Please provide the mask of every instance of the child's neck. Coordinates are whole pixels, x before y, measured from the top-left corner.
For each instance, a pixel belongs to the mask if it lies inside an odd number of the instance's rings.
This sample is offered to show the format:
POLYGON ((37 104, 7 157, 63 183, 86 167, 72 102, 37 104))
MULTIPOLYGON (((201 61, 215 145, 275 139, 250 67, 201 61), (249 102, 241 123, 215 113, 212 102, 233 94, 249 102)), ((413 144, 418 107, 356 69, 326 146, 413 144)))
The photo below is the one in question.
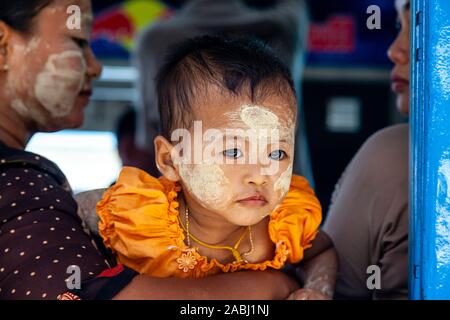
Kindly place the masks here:
MULTIPOLYGON (((256 225, 252 226, 251 231, 255 240, 251 243, 250 239, 251 235, 246 233, 248 227, 239 226, 231 223, 220 216, 211 212, 194 201, 189 207, 189 233, 209 245, 205 246, 190 238, 191 247, 197 247, 202 255, 209 257, 210 259, 214 258, 223 263, 229 263, 235 261, 232 252, 225 250, 212 249, 208 246, 227 246, 234 247, 245 231, 243 240, 238 246, 237 250, 240 254, 252 252, 244 257, 244 259, 254 263, 262 261, 273 259, 274 246, 267 231, 269 221, 268 217, 256 225)), ((179 202, 180 206, 179 211, 181 220, 186 230, 186 214, 185 216, 186 203, 183 196, 179 202)))
POLYGON ((194 214, 191 210, 189 216, 190 222, 190 233, 199 239, 211 245, 224 245, 233 246, 243 231, 246 227, 234 225, 226 221, 218 221, 217 217, 208 216, 198 212, 194 214))
MULTIPOLYGON (((199 239, 211 245, 226 245, 233 246, 246 227, 240 226, 233 224, 203 207, 199 205, 191 204, 189 207, 189 233, 199 239)), ((187 205, 184 200, 180 205, 180 211, 181 219, 186 226, 186 217, 185 213, 187 205)))

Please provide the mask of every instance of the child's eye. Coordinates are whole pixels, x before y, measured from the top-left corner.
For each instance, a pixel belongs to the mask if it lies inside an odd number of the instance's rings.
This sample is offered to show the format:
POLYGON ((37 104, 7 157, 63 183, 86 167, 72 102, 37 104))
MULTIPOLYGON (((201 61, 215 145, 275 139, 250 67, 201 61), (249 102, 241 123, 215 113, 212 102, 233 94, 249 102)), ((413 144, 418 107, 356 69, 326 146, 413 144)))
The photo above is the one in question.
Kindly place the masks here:
POLYGON ((234 158, 238 158, 242 156, 242 154, 241 150, 234 148, 235 149, 230 149, 223 151, 224 156, 234 158))
POLYGON ((277 150, 270 153, 269 156, 271 159, 279 161, 283 159, 287 156, 286 152, 282 150, 277 150))

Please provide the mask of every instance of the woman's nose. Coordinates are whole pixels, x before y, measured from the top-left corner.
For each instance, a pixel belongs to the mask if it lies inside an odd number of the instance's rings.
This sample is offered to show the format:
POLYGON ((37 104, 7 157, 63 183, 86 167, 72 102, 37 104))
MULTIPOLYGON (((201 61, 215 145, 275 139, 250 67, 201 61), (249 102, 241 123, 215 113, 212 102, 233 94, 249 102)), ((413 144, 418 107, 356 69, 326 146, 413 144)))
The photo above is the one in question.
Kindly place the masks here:
POLYGON ((87 65, 87 69, 86 72, 89 78, 91 79, 95 79, 100 77, 102 70, 102 64, 98 61, 93 52, 91 48, 88 48, 87 53, 86 61, 87 65))
POLYGON ((400 34, 399 34, 389 48, 387 53, 388 57, 393 63, 398 64, 407 64, 409 61, 409 48, 407 48, 407 42, 404 41, 404 35, 400 34))

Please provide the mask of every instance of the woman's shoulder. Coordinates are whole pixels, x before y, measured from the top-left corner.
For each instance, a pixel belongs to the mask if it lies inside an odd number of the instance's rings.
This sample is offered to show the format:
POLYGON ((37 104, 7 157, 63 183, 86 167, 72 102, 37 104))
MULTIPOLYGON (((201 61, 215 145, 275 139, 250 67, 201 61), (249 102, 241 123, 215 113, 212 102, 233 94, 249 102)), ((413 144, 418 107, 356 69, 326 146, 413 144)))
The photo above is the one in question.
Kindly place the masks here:
POLYGON ((378 203, 391 203, 393 198, 402 199, 407 202, 408 188, 408 184, 409 128, 408 124, 398 124, 380 130, 372 135, 363 145, 346 168, 335 187, 332 197, 330 211, 336 212, 351 213, 352 211, 348 210, 349 206, 357 206, 364 202, 364 212, 368 212, 368 202, 373 204, 376 198, 378 203), (358 199, 357 201, 350 199, 358 199))
POLYGON ((401 180, 407 177, 409 150, 409 129, 407 124, 399 124, 382 129, 371 136, 363 145, 359 150, 346 170, 346 173, 361 176, 361 178, 367 179, 367 184, 371 181, 378 182, 377 184, 387 179, 391 180, 393 176, 397 177, 401 180))
POLYGON ((76 205, 69 185, 64 175, 54 163, 36 154, 29 152, 10 148, 0 143, 0 215, 3 220, 12 218, 23 213, 27 213, 35 211, 52 210, 59 208, 65 212, 76 215, 76 205))
POLYGON ((46 178, 54 179, 57 184, 64 186, 64 188, 71 192, 70 187, 65 176, 58 166, 53 162, 42 156, 28 151, 20 150, 11 148, 0 142, 0 174, 6 176, 8 171, 27 170, 26 172, 32 171, 38 174, 43 174, 46 178))
POLYGON ((409 124, 397 124, 382 129, 376 132, 371 136, 367 140, 363 145, 359 151, 366 152, 379 152, 381 151, 388 154, 396 154, 400 152, 404 152, 408 150, 409 128, 409 124))
POLYGON ((83 232, 83 228, 76 212, 77 205, 70 190, 66 188, 65 177, 55 164, 40 156, 29 152, 12 149, 2 145, 0 151, 0 247, 2 252, 1 267, 6 270, 0 277, 0 285, 4 290, 0 293, 0 298, 24 298, 40 299, 46 297, 55 297, 66 290, 64 280, 67 276, 65 272, 68 265, 77 264, 84 270, 89 270, 90 274, 84 273, 83 280, 107 267, 103 259, 91 242, 91 238, 83 232), (24 274, 32 274, 34 277, 23 277, 24 274), (12 270, 16 270, 13 275, 12 270))

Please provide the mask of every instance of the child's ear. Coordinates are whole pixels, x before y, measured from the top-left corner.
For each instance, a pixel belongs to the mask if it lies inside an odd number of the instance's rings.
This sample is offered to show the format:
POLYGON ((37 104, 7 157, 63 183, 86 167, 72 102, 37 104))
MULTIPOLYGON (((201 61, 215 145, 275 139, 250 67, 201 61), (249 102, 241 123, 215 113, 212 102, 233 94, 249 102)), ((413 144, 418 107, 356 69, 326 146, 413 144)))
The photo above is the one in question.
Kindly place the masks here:
POLYGON ((156 163, 158 169, 164 177, 171 181, 175 182, 180 180, 180 177, 178 173, 177 169, 174 164, 171 154, 172 154, 173 145, 162 136, 158 135, 154 140, 155 153, 155 157, 156 163))

